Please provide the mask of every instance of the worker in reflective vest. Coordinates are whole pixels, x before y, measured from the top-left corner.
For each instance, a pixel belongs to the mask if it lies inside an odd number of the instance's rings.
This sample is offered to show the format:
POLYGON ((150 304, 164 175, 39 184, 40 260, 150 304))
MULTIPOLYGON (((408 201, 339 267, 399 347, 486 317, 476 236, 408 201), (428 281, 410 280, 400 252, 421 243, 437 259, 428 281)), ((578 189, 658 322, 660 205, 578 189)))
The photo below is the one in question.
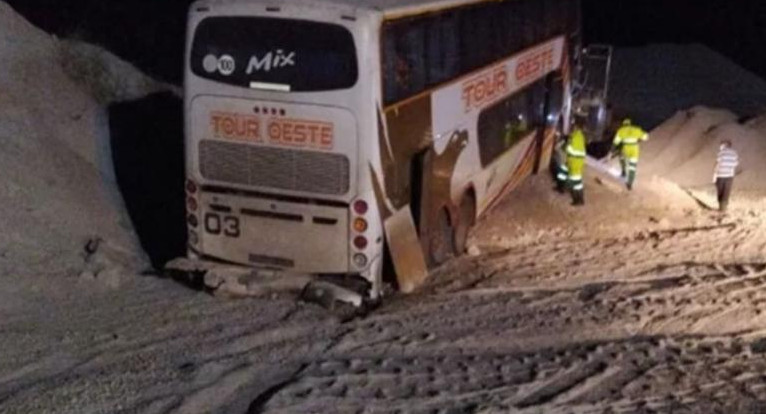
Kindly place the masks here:
POLYGON ((555 171, 556 187, 556 191, 562 194, 566 192, 569 175, 569 170, 567 165, 566 148, 568 143, 568 139, 558 139, 554 151, 555 171))
POLYGON ((579 122, 577 122, 569 136, 566 148, 566 154, 567 160, 566 165, 568 172, 568 185, 570 189, 573 201, 572 205, 584 205, 584 186, 583 177, 586 154, 586 140, 585 135, 581 127, 579 122))
POLYGON ((632 125, 631 119, 625 119, 615 135, 613 143, 614 150, 620 152, 622 171, 622 175, 626 180, 627 189, 631 190, 636 177, 640 151, 639 143, 648 139, 648 134, 639 127, 632 125))

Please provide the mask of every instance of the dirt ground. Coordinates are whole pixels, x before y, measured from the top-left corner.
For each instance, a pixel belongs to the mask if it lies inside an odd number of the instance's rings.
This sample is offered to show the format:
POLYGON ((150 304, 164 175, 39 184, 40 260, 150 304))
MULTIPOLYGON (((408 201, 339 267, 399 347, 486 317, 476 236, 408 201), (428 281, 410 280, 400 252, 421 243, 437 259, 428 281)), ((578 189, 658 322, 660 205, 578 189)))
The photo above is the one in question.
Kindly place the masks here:
POLYGON ((0 413, 220 413, 271 412, 415 413, 510 412, 528 413, 763 412, 766 395, 766 228, 762 206, 741 199, 726 216, 702 210, 694 204, 663 205, 655 182, 647 178, 631 193, 594 175, 587 182, 588 205, 581 209, 570 206, 567 197, 553 193, 547 177, 532 178, 480 223, 473 237, 472 256, 461 257, 438 270, 427 286, 414 295, 389 297, 380 308, 363 318, 343 322, 323 309, 287 297, 223 300, 153 276, 137 277, 116 289, 75 278, 68 284, 19 286, 0 278, 0 413))

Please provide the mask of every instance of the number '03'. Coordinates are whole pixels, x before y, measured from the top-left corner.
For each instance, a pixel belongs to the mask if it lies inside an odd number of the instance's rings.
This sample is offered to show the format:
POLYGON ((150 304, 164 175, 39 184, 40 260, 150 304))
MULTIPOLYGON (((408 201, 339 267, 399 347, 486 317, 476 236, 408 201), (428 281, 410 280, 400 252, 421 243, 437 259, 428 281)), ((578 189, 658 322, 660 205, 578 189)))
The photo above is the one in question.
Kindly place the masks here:
POLYGON ((222 217, 213 213, 207 213, 205 216, 204 223, 205 231, 210 234, 214 235, 218 235, 222 234, 228 237, 238 238, 241 235, 239 218, 234 216, 224 216, 222 217))

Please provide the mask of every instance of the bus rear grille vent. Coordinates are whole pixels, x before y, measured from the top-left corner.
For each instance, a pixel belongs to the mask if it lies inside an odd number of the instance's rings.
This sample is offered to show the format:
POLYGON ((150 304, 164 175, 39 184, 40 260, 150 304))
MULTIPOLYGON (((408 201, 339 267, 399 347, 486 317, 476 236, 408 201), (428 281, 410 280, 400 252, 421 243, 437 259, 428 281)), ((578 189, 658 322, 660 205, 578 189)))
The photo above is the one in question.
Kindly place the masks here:
POLYGON ((236 184, 330 195, 343 195, 349 191, 350 167, 348 158, 344 155, 301 150, 263 147, 244 144, 207 140, 202 140, 199 145, 200 161, 200 172, 205 179, 236 184))

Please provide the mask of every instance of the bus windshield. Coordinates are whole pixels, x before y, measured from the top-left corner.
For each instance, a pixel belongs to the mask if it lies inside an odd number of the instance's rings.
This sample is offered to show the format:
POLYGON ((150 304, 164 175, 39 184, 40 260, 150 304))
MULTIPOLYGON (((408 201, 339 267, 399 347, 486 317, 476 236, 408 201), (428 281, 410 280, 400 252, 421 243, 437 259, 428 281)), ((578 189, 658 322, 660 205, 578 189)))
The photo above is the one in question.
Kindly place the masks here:
POLYGON ((252 88, 266 88, 284 91, 324 91, 350 88, 357 82, 358 74, 356 53, 352 34, 342 26, 301 20, 229 16, 207 18, 200 23, 194 36, 190 59, 190 68, 195 75, 227 84, 252 88))

